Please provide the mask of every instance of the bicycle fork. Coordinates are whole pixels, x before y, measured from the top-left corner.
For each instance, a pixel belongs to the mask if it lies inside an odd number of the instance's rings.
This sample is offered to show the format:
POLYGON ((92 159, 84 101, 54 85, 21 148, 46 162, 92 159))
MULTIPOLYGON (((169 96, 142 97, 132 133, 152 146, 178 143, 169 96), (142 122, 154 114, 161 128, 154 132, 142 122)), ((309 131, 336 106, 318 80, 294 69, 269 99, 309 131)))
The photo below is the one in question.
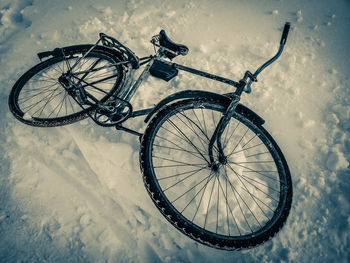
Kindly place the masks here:
POLYGON ((233 115, 238 104, 240 100, 240 96, 234 95, 232 100, 225 113, 221 118, 213 134, 209 143, 209 151, 210 165, 213 170, 217 170, 218 169, 220 165, 222 165, 226 164, 227 160, 226 156, 225 156, 223 147, 221 139, 223 133, 233 115), (217 146, 218 150, 218 161, 215 161, 214 158, 213 153, 213 149, 215 141, 216 141, 217 146))

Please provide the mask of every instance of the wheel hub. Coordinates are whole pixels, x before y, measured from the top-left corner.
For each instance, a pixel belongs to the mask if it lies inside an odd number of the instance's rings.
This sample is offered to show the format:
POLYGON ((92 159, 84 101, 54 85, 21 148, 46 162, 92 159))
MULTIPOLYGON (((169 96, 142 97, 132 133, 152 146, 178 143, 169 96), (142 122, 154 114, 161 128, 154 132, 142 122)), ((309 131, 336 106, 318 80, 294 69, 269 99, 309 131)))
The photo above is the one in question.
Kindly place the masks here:
POLYGON ((211 166, 212 171, 214 172, 218 172, 219 169, 221 165, 219 162, 214 162, 211 166))
POLYGON ((68 91, 72 89, 74 87, 72 87, 70 79, 66 76, 68 75, 62 74, 58 79, 59 83, 68 91))
POLYGON ((82 83, 76 83, 73 81, 71 79, 68 74, 62 74, 58 79, 59 83, 63 86, 68 93, 70 95, 74 97, 78 100, 80 104, 84 105, 87 101, 87 96, 85 91, 81 84, 82 83))
POLYGON ((223 155, 220 155, 219 158, 219 163, 223 165, 226 165, 227 163, 227 157, 223 155))

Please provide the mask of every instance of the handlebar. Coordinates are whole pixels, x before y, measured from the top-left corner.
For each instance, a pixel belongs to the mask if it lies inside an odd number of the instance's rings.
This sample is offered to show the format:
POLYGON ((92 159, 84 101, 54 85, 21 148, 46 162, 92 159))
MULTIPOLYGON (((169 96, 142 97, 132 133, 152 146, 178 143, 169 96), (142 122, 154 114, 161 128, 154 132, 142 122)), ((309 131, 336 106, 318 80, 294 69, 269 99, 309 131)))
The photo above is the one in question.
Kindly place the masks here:
POLYGON ((280 44, 283 44, 283 46, 286 42, 287 38, 290 28, 290 23, 288 22, 286 22, 284 28, 281 39, 280 44))
POLYGON ((284 26, 279 48, 276 54, 276 55, 266 62, 256 70, 254 74, 246 75, 244 76, 249 76, 249 80, 244 90, 246 93, 250 93, 251 91, 251 85, 253 81, 257 82, 257 77, 260 72, 272 63, 280 56, 282 52, 287 39, 288 34, 290 29, 290 23, 288 22, 286 22, 284 26))

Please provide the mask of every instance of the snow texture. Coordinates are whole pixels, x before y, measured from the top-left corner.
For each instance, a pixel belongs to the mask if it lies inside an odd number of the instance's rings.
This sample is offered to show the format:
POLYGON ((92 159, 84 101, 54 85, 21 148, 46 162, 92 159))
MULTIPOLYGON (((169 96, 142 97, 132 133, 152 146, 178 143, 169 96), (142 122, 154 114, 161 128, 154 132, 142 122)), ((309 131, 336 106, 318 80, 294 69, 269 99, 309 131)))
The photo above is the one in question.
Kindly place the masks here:
MULTIPOLYGON (((350 262, 350 95, 350 77, 348 71, 350 67, 350 2, 345 0, 278 1, 274 0, 220 1, 101 0, 55 1, 39 0, 0 0, 0 185, 0 262, 316 262, 350 262), (151 54, 150 38, 164 28, 172 39, 189 46, 191 52, 185 57, 179 57, 176 62, 238 80, 246 69, 253 71, 277 51, 281 31, 285 21, 291 21, 292 27, 284 52, 279 60, 261 74, 250 95, 243 95, 242 102, 255 111, 266 120, 265 128, 272 134, 284 152, 292 174, 294 190, 294 198, 290 215, 285 226, 276 237, 256 248, 239 252, 220 251, 201 245, 181 234, 163 218, 154 206, 144 188, 138 162, 139 141, 135 136, 96 126, 90 119, 60 128, 38 128, 27 126, 16 120, 8 110, 7 101, 8 95, 16 80, 27 70, 38 62, 36 52, 74 44, 95 42, 100 31, 112 35, 128 46, 140 56, 151 54)), ((135 108, 151 106, 166 96, 179 90, 192 89, 210 90, 222 93, 231 91, 229 86, 202 79, 186 73, 182 73, 169 83, 152 78, 142 86, 132 101, 135 108)), ((130 126, 141 131, 145 128, 143 121, 128 121, 130 126)))

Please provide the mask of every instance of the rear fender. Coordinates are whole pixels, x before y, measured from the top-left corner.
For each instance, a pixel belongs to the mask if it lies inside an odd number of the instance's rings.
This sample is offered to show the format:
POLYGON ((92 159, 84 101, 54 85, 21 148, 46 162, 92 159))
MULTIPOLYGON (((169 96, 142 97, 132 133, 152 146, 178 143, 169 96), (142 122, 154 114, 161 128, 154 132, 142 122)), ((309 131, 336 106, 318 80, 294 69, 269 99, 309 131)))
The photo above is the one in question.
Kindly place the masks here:
MULTIPOLYGON (((173 94, 167 97, 160 101, 146 117, 144 121, 147 123, 155 113, 168 104, 172 102, 180 99, 193 98, 211 98, 221 100, 228 104, 226 105, 228 106, 232 100, 228 97, 215 93, 206 91, 194 90, 184 90, 186 91, 181 91, 173 94)), ((236 112, 242 115, 248 119, 256 125, 259 126, 264 125, 265 121, 253 111, 242 104, 238 104, 236 108, 236 112)))
MULTIPOLYGON (((60 48, 55 48, 54 50, 50 51, 46 51, 37 53, 37 55, 41 61, 44 58, 50 57, 50 56, 54 57, 63 56, 63 53, 66 57, 67 56, 71 55, 74 50, 78 47, 83 49, 84 50, 88 51, 90 48, 94 46, 95 45, 89 44, 82 44, 84 45, 79 45, 71 46, 60 48)), ((126 61, 126 59, 121 52, 118 51, 118 50, 103 46, 97 46, 93 49, 103 51, 109 54, 109 55, 118 57, 121 61, 126 61)))

